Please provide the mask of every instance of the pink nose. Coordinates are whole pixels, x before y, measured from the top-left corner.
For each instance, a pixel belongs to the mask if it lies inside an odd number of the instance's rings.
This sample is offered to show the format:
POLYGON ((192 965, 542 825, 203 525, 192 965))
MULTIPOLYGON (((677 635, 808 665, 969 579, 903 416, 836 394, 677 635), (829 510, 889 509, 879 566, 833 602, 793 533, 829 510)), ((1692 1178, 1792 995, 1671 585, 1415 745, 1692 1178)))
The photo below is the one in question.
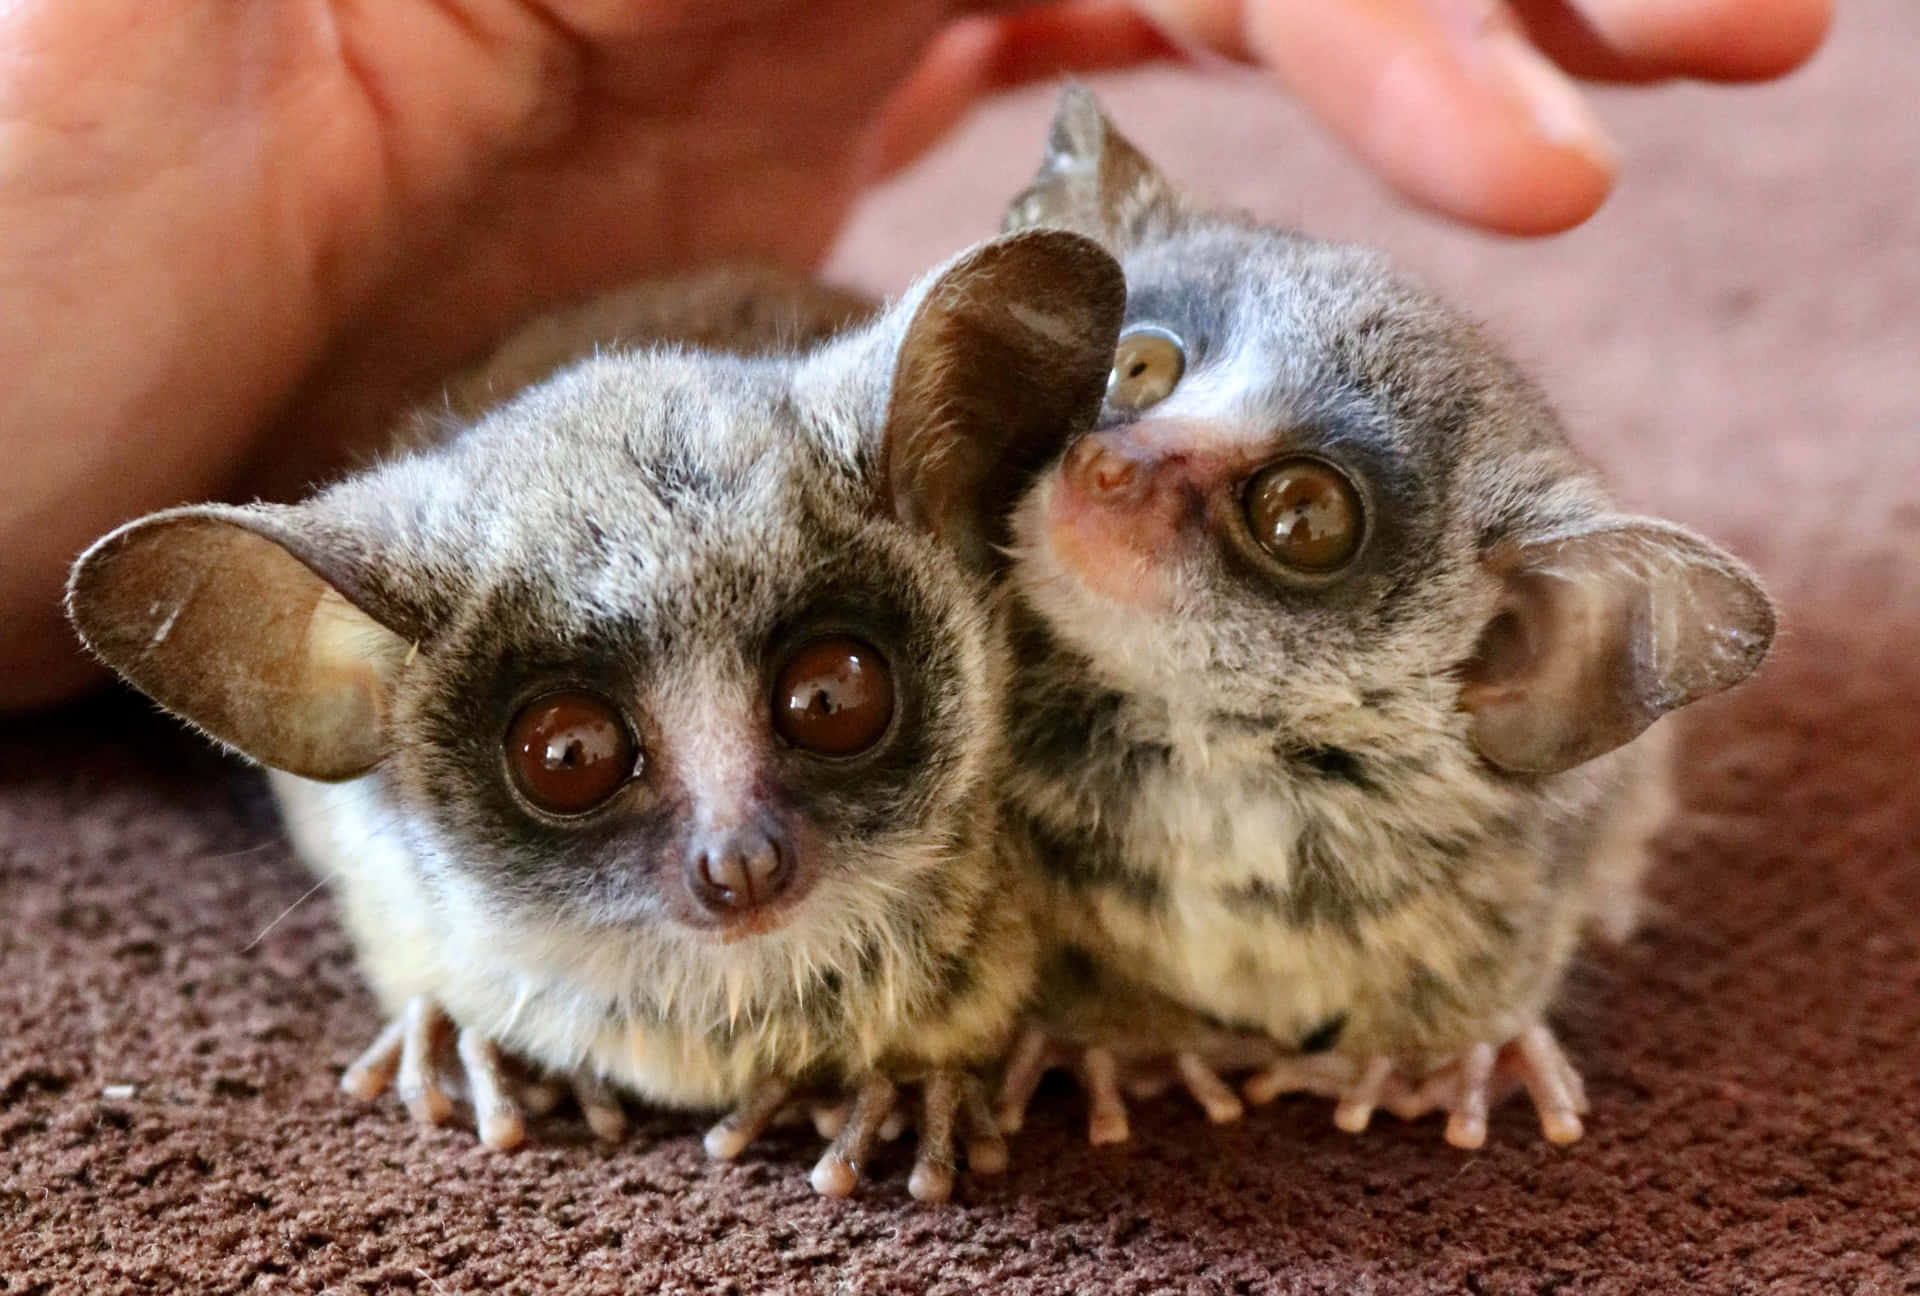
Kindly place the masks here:
POLYGON ((1083 437, 1070 448, 1063 461, 1061 471, 1072 487, 1086 498, 1109 504, 1126 503, 1144 493, 1149 475, 1139 462, 1120 453, 1101 435, 1093 434, 1083 437))
POLYGON ((793 875, 791 853, 765 833, 755 829, 744 829, 695 841, 687 857, 688 884, 696 898, 710 911, 744 913, 770 903, 786 890, 793 875))

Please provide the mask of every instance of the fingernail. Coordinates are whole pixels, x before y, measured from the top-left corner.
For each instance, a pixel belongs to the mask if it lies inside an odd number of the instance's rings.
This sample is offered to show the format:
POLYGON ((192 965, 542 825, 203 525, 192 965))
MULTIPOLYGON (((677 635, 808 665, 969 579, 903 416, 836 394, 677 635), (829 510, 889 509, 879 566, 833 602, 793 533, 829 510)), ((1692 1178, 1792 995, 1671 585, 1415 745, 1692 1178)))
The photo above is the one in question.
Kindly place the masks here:
POLYGON ((1609 170, 1617 162, 1617 147, 1577 85, 1529 42, 1502 5, 1475 4, 1470 19, 1456 12, 1453 30, 1464 38, 1468 65, 1526 112, 1541 135, 1555 145, 1578 150, 1609 170))
POLYGON ((1511 28, 1487 32, 1482 39, 1489 68, 1530 111, 1540 132, 1553 143, 1578 149, 1611 166, 1617 151, 1605 128, 1578 87, 1519 33, 1511 28))

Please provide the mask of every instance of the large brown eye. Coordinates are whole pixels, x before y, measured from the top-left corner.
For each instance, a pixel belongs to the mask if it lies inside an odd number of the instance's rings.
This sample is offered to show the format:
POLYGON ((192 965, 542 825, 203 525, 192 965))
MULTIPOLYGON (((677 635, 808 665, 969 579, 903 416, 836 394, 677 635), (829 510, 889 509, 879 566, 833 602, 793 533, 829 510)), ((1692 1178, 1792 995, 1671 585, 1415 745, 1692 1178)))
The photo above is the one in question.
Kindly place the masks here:
POLYGON ((580 815, 604 803, 618 791, 634 772, 640 753, 622 717, 608 701, 582 691, 547 694, 526 705, 515 717, 506 737, 506 753, 511 774, 520 792, 536 807, 556 815, 580 815))
POLYGON ((1149 326, 1132 330, 1119 339, 1108 384, 1107 401, 1114 408, 1125 411, 1143 410, 1165 399, 1177 386, 1184 372, 1185 356, 1183 345, 1177 337, 1163 329, 1149 326))
POLYGON ((1247 522, 1256 541, 1279 562, 1306 573, 1323 574, 1338 570, 1350 561, 1360 545, 1364 512, 1356 491, 1344 475, 1321 461, 1303 458, 1283 461, 1260 470, 1249 483, 1244 504, 1247 522))
POLYGON ((802 645, 779 671, 774 688, 773 715, 774 728, 789 743, 804 750, 827 756, 851 756, 872 747, 886 731, 893 713, 894 697, 890 672, 884 658, 870 645, 846 635, 815 639, 802 645))

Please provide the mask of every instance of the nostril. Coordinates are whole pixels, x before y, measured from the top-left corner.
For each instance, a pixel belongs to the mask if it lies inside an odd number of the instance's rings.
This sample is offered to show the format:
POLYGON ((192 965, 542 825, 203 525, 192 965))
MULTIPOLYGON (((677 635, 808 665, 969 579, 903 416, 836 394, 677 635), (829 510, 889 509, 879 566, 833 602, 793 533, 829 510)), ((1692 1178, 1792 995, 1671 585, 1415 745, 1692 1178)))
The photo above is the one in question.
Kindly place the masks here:
POLYGON ((775 841, 763 833, 751 832, 730 836, 727 840, 696 849, 693 861, 697 894, 711 908, 746 911, 770 902, 786 889, 792 873, 788 856, 775 841))
POLYGON ((1092 480, 1097 487, 1104 491, 1116 490, 1130 483, 1134 476, 1136 469, 1132 463, 1108 456, 1094 466, 1092 473, 1092 480))
POLYGON ((750 895, 747 872, 740 857, 729 852, 718 854, 702 852, 699 857, 700 880, 721 899, 732 906, 741 903, 750 895))
POLYGON ((745 853, 743 862, 747 877, 747 886, 758 896, 769 898, 774 894, 774 886, 782 871, 782 857, 777 844, 762 836, 755 845, 745 853))
POLYGON ((1063 472, 1075 481, 1084 492, 1093 495, 1109 495, 1128 491, 1140 476, 1139 463, 1109 449, 1097 436, 1086 436, 1073 446, 1063 464, 1063 472))

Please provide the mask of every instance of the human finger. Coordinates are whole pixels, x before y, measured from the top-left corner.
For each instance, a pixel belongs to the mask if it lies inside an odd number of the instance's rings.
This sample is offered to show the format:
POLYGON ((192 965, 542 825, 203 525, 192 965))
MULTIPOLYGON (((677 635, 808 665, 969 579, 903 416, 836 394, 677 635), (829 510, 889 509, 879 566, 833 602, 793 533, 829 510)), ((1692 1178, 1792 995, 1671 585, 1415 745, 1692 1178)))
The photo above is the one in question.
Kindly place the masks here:
POLYGON ((892 94, 873 133, 864 174, 869 181, 881 179, 918 158, 974 105, 992 92, 1058 76, 1129 66, 1177 54, 1175 44, 1132 6, 1112 0, 1082 0, 1007 14, 981 14, 957 20, 938 36, 907 81, 892 94))
POLYGON ((1832 22, 1832 0, 1567 0, 1566 8, 1587 26, 1602 44, 1632 65, 1672 75, 1719 81, 1765 80, 1789 72, 1809 58, 1821 43, 1832 22))
POLYGON ((1534 46, 1516 18, 1495 0, 1152 0, 1142 4, 1171 35, 1266 66, 1373 168, 1414 200, 1474 224, 1506 232, 1536 234, 1564 230, 1591 215, 1610 189, 1616 165, 1614 149, 1601 123, 1572 81, 1534 46))

